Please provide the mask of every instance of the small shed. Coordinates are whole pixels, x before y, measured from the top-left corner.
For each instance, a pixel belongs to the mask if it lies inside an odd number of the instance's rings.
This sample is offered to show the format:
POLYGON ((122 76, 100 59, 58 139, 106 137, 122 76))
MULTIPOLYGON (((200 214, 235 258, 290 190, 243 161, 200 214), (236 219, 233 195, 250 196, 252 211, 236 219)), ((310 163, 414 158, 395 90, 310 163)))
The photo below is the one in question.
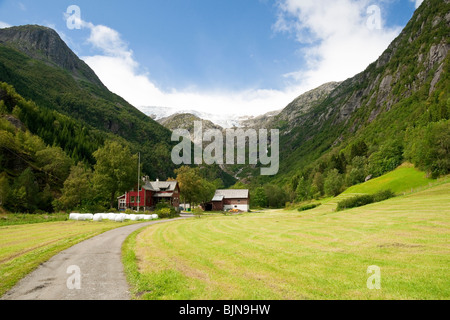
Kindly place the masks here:
POLYGON ((249 211, 250 198, 249 197, 249 189, 228 189, 226 190, 217 190, 214 196, 211 201, 212 205, 212 210, 217 211, 227 211, 233 209, 237 209, 245 212, 249 211))

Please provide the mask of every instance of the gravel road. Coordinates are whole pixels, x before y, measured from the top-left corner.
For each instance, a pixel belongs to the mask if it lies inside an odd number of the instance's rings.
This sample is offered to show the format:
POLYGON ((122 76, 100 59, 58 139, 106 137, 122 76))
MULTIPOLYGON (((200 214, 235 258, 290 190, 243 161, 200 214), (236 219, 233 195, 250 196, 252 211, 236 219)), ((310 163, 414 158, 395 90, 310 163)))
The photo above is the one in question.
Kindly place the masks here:
POLYGON ((134 224, 108 231, 102 234, 82 242, 57 254, 23 279, 14 287, 2 296, 0 300, 130 300, 129 286, 126 280, 121 259, 121 248, 124 241, 132 232, 149 225, 183 219, 178 217, 177 219, 165 220, 134 224))

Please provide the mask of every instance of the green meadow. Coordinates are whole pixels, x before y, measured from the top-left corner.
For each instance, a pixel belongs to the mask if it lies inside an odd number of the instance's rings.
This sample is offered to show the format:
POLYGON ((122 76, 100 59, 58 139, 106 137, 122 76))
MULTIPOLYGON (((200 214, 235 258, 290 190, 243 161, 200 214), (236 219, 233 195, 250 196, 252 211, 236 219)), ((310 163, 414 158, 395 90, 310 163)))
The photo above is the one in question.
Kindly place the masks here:
POLYGON ((416 191, 432 184, 436 184, 436 179, 427 178, 425 173, 415 168, 412 164, 405 163, 395 170, 388 173, 380 177, 375 178, 361 184, 355 185, 347 189, 343 194, 360 193, 367 193, 371 194, 388 189, 398 194, 403 193, 410 193, 416 191))
POLYGON ((450 263, 449 233, 450 229, 450 181, 446 181, 420 191, 354 209, 337 212, 333 211, 332 202, 304 212, 281 210, 273 210, 234 216, 216 215, 151 226, 133 234, 127 241, 123 249, 123 258, 128 278, 132 286, 135 299, 232 299, 273 299, 277 300, 298 299, 450 299, 450 279, 448 275, 450 263), (378 266, 380 271, 380 289, 368 289, 367 281, 372 274, 368 272, 369 266, 378 266))
MULTIPOLYGON (((15 225, 6 225, 0 226, 0 296, 14 286, 18 281, 54 255, 82 241, 109 230, 129 223, 120 224, 107 221, 99 223, 91 221, 82 222, 74 221, 67 221, 41 222, 47 220, 44 215, 40 216, 26 215, 26 218, 16 215, 9 215, 2 218, 5 224, 20 223, 15 225)), ((61 215, 55 218, 63 219, 61 215)), ((69 215, 65 215, 66 220, 69 215)))
MULTIPOLYGON (((238 215, 206 214, 190 219, 154 225, 134 232, 123 245, 123 261, 134 299, 183 299, 202 300, 207 299, 246 300, 277 299, 450 299, 450 281, 448 275, 450 260, 449 232, 450 228, 450 176, 436 180, 427 179, 423 173, 406 164, 393 172, 351 188, 337 197, 320 200, 321 205, 310 210, 266 210, 238 215), (336 204, 342 199, 363 193, 373 193, 389 188, 400 196, 362 207, 336 212, 336 204), (367 282, 372 275, 367 269, 376 265, 380 271, 380 289, 368 289, 367 282)), ((73 245, 103 232, 124 225, 106 221, 102 223, 70 221, 63 215, 4 215, 0 216, 0 296, 26 275, 52 256, 73 245)))

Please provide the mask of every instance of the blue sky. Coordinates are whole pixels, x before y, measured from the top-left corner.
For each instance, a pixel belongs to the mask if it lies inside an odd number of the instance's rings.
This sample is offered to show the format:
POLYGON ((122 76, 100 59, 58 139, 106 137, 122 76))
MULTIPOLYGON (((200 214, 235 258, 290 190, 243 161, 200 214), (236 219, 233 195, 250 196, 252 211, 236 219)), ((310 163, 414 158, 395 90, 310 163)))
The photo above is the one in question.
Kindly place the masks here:
POLYGON ((228 113, 254 115, 283 108, 298 95, 327 81, 341 81, 361 71, 377 58, 407 23, 420 1, 408 0, 182 0, 121 1, 0 0, 0 27, 28 24, 39 24, 54 28, 74 51, 90 65, 108 87, 142 110, 147 106, 158 106, 205 111, 221 114, 228 113), (80 7, 80 29, 69 29, 67 21, 69 15, 65 14, 70 4, 80 7))

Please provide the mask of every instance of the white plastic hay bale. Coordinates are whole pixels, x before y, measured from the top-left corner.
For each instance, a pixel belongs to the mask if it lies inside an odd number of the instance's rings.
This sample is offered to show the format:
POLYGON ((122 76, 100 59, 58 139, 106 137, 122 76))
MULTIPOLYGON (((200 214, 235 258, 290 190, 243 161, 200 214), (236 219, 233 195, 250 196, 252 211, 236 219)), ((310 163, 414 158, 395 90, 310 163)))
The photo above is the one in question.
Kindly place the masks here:
POLYGON ((102 219, 104 220, 108 220, 109 218, 109 213, 101 213, 102 219))
POLYGON ((84 214, 86 220, 93 220, 94 215, 89 213, 88 214, 84 214))
POLYGON ((70 213, 69 218, 69 220, 77 220, 79 213, 70 213))
POLYGON ((116 215, 115 220, 115 222, 124 222, 125 218, 124 216, 119 214, 120 215, 116 215))
POLYGON ((126 219, 128 220, 135 221, 136 221, 136 215, 134 214, 128 214, 126 219))
POLYGON ((159 218, 157 214, 153 214, 152 217, 153 220, 155 220, 159 218))
POLYGON ((78 214, 76 218, 77 221, 84 221, 86 220, 86 216, 83 214, 78 214))
POLYGON ((113 213, 109 213, 108 218, 109 220, 114 221, 115 221, 117 215, 113 213))
POLYGON ((144 215, 143 218, 143 220, 151 220, 152 218, 152 216, 150 215, 144 215))
POLYGON ((136 217, 136 221, 139 221, 144 219, 144 215, 140 214, 137 214, 136 217))
POLYGON ((102 221, 103 219, 103 215, 101 214, 95 214, 93 217, 93 221, 98 222, 102 221))

